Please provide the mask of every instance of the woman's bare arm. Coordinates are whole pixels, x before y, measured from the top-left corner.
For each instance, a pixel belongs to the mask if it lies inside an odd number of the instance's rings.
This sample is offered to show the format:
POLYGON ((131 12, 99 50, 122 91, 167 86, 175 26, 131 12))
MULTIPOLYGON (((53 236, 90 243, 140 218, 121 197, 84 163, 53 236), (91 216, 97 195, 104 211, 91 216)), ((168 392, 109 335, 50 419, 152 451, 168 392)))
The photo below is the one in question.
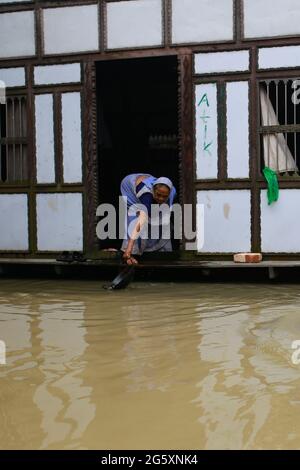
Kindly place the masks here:
MULTIPOLYGON (((142 211, 140 211, 138 219, 128 243, 126 250, 125 250, 123 255, 123 259, 126 260, 130 259, 134 244, 135 241, 138 237, 143 227, 147 221, 148 220, 148 216, 146 212, 142 211)), ((138 262, 135 259, 136 263, 138 262)))

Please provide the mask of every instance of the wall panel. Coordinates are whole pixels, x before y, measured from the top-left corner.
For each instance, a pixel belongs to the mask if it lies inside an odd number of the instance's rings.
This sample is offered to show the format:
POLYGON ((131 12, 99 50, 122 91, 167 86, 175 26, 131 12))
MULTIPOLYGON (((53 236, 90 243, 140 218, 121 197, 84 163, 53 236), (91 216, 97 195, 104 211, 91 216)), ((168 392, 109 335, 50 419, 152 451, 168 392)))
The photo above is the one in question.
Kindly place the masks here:
POLYGON ((213 42, 229 40, 233 40, 233 0, 172 0, 172 42, 176 44, 183 43, 190 43, 213 42))
POLYGON ((35 56, 35 36, 34 11, 21 11, 23 12, 4 13, 0 14, 0 58, 20 57, 29 56, 35 56))
POLYGON ((70 93, 62 93, 62 129, 63 151, 63 179, 65 183, 76 183, 82 181, 82 146, 81 123, 81 96, 79 92, 74 92, 70 93))
POLYGON ((82 195, 78 193, 55 193, 51 194, 37 194, 37 233, 38 251, 59 251, 68 250, 81 251, 83 248, 82 203, 82 195))
POLYGON ((34 79, 35 85, 61 84, 72 83, 77 83, 81 81, 81 69, 79 63, 74 63, 72 64, 51 65, 47 66, 38 66, 34 67, 34 79))
POLYGON ((285 68, 289 68, 300 67, 300 46, 283 46, 281 47, 276 47, 260 48, 258 51, 258 61, 259 69, 268 69, 285 68))
POLYGON ((248 82, 240 81, 242 82, 231 82, 226 84, 227 100, 227 168, 228 178, 249 178, 249 87, 248 82))
POLYGON ((195 74, 201 74, 224 73, 230 72, 249 71, 249 51, 244 50, 242 51, 223 52, 201 53, 195 54, 195 74))
POLYGON ((55 183, 55 168, 54 133, 53 99, 52 94, 35 95, 35 123, 36 145, 36 157, 37 179, 38 183, 55 183))
POLYGON ((300 220, 298 216, 300 204, 300 189, 281 189, 279 193, 279 198, 277 202, 268 205, 266 190, 261 191, 261 228, 262 252, 271 252, 296 253, 300 252, 300 239, 299 235, 300 229, 300 220))
POLYGON ((25 251, 29 249, 28 230, 28 209, 27 194, 0 194, 0 207, 1 219, 0 242, 0 250, 25 251))
POLYGON ((300 35, 300 13, 299 0, 244 0, 244 34, 245 38, 274 37, 300 35))
POLYGON ((53 8, 43 10, 44 26, 44 50, 45 54, 58 54, 99 50, 98 29, 98 9, 97 5, 87 5, 85 6, 80 6, 53 8))
POLYGON ((162 7, 161 0, 134 0, 130 2, 126 1, 107 3, 107 45, 109 49, 120 48, 151 46, 162 45, 162 7))
POLYGON ((25 86, 25 69, 22 67, 18 67, 16 68, 4 68, 0 69, 0 81, 4 82, 6 88, 13 87, 20 87, 25 86))
MULTIPOLYGON (((251 251, 251 234, 250 211, 250 190, 211 190, 209 191, 198 191, 197 196, 197 204, 203 204, 204 208, 204 243, 203 247, 198 247, 198 252, 217 253, 225 253, 246 252, 251 251)), ((202 229, 200 225, 203 221, 197 219, 197 230, 199 234, 202 229)))
POLYGON ((197 179, 206 179, 217 178, 218 174, 218 124, 217 101, 217 86, 215 83, 196 85, 196 169, 197 179))

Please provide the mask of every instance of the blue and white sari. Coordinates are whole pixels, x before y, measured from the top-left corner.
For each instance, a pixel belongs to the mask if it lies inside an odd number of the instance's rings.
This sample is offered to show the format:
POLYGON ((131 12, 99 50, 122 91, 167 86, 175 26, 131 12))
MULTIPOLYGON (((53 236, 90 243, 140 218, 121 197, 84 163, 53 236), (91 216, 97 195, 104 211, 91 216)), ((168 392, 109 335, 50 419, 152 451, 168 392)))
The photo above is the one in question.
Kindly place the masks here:
MULTIPOLYGON (((126 250, 132 230, 129 228, 134 225, 138 218, 138 213, 142 203, 139 198, 145 193, 149 193, 153 194, 153 187, 156 184, 166 184, 170 189, 170 194, 166 203, 171 210, 176 193, 176 191, 171 182, 168 178, 156 178, 152 175, 138 174, 132 174, 125 177, 121 183, 121 193, 124 199, 126 198, 127 207, 126 214, 126 229, 124 233, 124 239, 121 248, 122 252, 126 250), (136 182, 139 176, 147 176, 147 178, 143 180, 143 188, 137 192, 136 187, 136 182)), ((132 253, 134 255, 140 255, 145 252, 154 252, 152 251, 168 252, 172 251, 172 244, 170 238, 164 238, 162 233, 165 233, 166 225, 164 230, 156 230, 155 237, 151 234, 152 230, 151 224, 157 223, 149 217, 148 222, 145 226, 140 235, 134 242, 132 253)), ((164 220, 164 224, 170 225, 170 219, 164 220)), ((157 204, 154 200, 153 204, 157 204)), ((170 233, 169 227, 168 232, 170 233)))

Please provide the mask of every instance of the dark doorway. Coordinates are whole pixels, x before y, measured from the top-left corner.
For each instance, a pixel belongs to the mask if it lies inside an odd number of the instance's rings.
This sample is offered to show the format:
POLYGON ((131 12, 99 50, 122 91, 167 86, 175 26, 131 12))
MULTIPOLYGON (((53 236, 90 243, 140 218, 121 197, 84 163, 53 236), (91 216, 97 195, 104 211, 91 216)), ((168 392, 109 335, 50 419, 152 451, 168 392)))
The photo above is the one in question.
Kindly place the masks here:
MULTIPOLYGON (((177 56, 161 57, 105 61, 96 63, 97 95, 97 129, 99 173, 99 199, 101 203, 105 202, 113 204, 117 207, 120 193, 120 181, 127 175, 131 173, 148 173, 158 177, 167 176, 173 181, 178 193, 179 185, 178 134, 178 83, 177 56)), ((101 248, 113 247, 119 248, 121 243, 108 240, 101 243, 101 248)))

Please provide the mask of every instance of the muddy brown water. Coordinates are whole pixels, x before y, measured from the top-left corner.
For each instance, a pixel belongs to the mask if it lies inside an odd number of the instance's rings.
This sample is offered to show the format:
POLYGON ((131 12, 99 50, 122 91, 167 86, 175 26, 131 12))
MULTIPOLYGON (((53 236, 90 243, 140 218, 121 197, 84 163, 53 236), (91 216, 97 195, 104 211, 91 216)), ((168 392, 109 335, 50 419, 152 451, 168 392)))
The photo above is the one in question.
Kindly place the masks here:
POLYGON ((0 449, 292 449, 300 447, 300 366, 297 362, 297 351, 292 348, 293 341, 300 340, 300 291, 296 285, 165 283, 133 283, 124 291, 104 291, 100 281, 60 280, 16 280, 2 279, 0 285, 0 340, 6 343, 6 364, 0 365, 0 449))

